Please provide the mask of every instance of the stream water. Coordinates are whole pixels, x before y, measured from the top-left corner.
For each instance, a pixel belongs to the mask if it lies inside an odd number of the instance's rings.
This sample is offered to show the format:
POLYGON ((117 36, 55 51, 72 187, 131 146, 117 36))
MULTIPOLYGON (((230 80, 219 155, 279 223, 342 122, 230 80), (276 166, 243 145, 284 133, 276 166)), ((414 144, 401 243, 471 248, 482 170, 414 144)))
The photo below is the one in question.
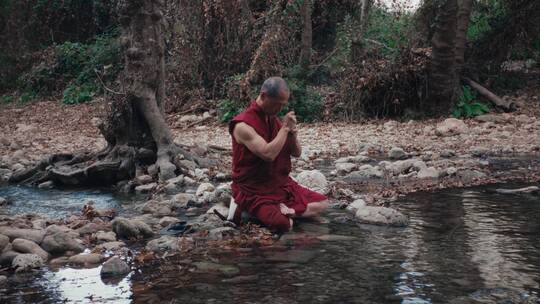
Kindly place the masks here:
POLYGON ((115 282, 101 281, 98 268, 88 269, 45 269, 36 274, 14 275, 0 291, 0 303, 42 302, 47 303, 74 302, 149 303, 537 303, 540 284, 540 197, 532 195, 499 195, 492 190, 500 187, 512 188, 527 186, 522 184, 489 186, 409 195, 392 205, 410 216, 411 224, 405 228, 390 228, 356 224, 339 220, 347 213, 333 209, 325 216, 331 220, 329 224, 302 223, 271 248, 252 248, 240 254, 236 251, 224 251, 208 256, 207 260, 186 262, 205 266, 202 271, 189 273, 189 280, 181 270, 183 263, 172 261, 158 272, 153 267, 138 269, 127 277, 115 282), (318 240, 312 236, 325 236, 318 240))

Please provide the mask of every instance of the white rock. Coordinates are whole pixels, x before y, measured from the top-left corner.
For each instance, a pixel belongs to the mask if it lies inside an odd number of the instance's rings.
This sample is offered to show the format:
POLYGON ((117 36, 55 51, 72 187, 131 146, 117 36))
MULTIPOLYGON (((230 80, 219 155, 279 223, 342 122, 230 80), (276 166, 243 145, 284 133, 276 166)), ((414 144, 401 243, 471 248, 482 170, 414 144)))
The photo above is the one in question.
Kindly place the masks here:
POLYGON ((393 147, 389 152, 388 155, 390 157, 388 158, 400 160, 398 159, 404 159, 408 157, 408 154, 401 148, 397 147, 393 147))
POLYGON ((176 251, 179 249, 178 242, 179 239, 177 237, 169 236, 162 236, 162 237, 152 240, 151 241, 147 243, 146 248, 148 251, 155 252, 165 252, 163 251, 172 252, 176 251))
POLYGON ((339 174, 344 175, 344 174, 352 172, 353 170, 357 168, 357 165, 353 163, 343 163, 339 162, 341 163, 336 163, 336 169, 338 173, 339 174))
POLYGON ((18 239, 13 240, 12 244, 12 248, 16 251, 22 253, 29 253, 38 255, 43 261, 47 261, 49 258, 49 254, 39 246, 39 245, 32 241, 18 238, 18 239))
POLYGON ((299 173, 296 177, 296 181, 303 186, 309 189, 320 193, 327 194, 329 191, 328 183, 326 177, 320 171, 316 170, 309 171, 303 171, 299 173))
POLYGON ((44 262, 40 256, 35 254, 19 254, 13 259, 12 263, 12 267, 16 269, 16 272, 23 272, 31 270, 35 268, 38 268, 42 266, 44 262))
POLYGON ((131 270, 128 264, 117 256, 114 256, 105 262, 102 267, 101 270, 100 274, 103 276, 119 276, 123 275, 128 274, 131 270))
POLYGON ((346 209, 354 213, 356 213, 357 210, 366 206, 366 202, 362 199, 357 199, 348 205, 346 209))
POLYGON ((408 218, 404 215, 398 211, 390 208, 383 207, 369 206, 365 206, 365 207, 358 209, 355 216, 359 220, 364 223, 373 224, 395 226, 401 227, 402 226, 406 226, 408 223, 408 218))
POLYGON ((440 174, 438 170, 437 169, 433 167, 429 167, 421 170, 418 172, 417 177, 421 179, 426 178, 434 178, 434 179, 438 178, 440 174))
POLYGON ((461 120, 454 118, 449 118, 438 124, 436 129, 435 131, 436 135, 441 136, 451 136, 459 134, 467 133, 468 129, 467 125, 461 120))
POLYGON ((215 188, 211 183, 201 183, 197 189, 196 191, 196 195, 197 197, 201 197, 203 196, 205 192, 212 192, 216 189, 215 188))

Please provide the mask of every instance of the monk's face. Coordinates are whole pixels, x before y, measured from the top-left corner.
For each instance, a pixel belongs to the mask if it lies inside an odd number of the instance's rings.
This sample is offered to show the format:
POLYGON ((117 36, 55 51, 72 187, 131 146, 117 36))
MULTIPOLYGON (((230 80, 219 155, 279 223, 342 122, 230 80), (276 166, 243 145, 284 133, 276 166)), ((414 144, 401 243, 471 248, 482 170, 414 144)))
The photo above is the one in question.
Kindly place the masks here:
POLYGON ((262 97, 264 106, 264 110, 267 115, 277 115, 284 107, 288 105, 288 102, 290 94, 288 91, 282 90, 278 96, 276 97, 271 97, 269 96, 265 93, 263 93, 261 97, 262 97))

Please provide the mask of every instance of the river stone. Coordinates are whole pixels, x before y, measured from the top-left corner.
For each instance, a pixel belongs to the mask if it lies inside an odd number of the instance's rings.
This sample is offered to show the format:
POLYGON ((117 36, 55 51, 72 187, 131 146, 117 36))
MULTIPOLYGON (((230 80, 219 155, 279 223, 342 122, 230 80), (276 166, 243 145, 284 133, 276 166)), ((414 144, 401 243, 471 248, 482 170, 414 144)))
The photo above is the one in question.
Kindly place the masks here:
POLYGON ((404 159, 408 157, 408 154, 401 148, 397 147, 393 147, 388 153, 388 157, 391 159, 394 159, 399 160, 404 159))
POLYGON ((97 264, 101 263, 101 262, 103 258, 100 254, 91 253, 89 254, 79 254, 69 257, 68 261, 70 264, 83 265, 88 265, 97 264))
POLYGON ((9 243, 9 237, 5 235, 1 234, 0 235, 0 251, 1 253, 4 249, 9 243))
POLYGON ((121 276, 129 273, 131 270, 128 264, 120 258, 118 256, 114 256, 108 260, 102 265, 101 272, 100 271, 101 276, 121 276))
POLYGON ((203 196, 205 192, 212 192, 216 189, 215 188, 211 183, 201 183, 197 189, 196 191, 196 195, 197 197, 201 197, 203 196))
POLYGON ((143 185, 142 185, 135 187, 135 192, 138 194, 144 194, 149 193, 154 190, 157 186, 157 183, 151 183, 143 185))
POLYGON ((219 272, 227 276, 233 276, 239 273, 241 271, 236 267, 237 266, 220 264, 207 261, 204 261, 200 262, 194 262, 193 264, 197 269, 200 272, 219 272))
POLYGON ((390 208, 385 207, 373 206, 365 206, 365 207, 358 209, 355 215, 358 220, 365 223, 371 224, 386 225, 400 227, 408 225, 408 218, 404 215, 398 211, 390 208))
POLYGON ((172 200, 172 205, 174 209, 187 208, 190 202, 191 203, 196 203, 197 201, 195 195, 187 193, 179 193, 174 196, 172 200))
POLYGON ((329 193, 328 183, 326 177, 318 170, 310 170, 312 171, 306 170, 308 171, 303 171, 299 173, 296 177, 296 181, 303 186, 314 191, 325 194, 329 193))
POLYGON ((356 171, 354 171, 348 174, 345 178, 346 179, 353 180, 357 179, 376 178, 382 178, 383 174, 379 168, 369 165, 363 165, 356 171))
POLYGON ((135 180, 140 184, 142 185, 149 184, 153 182, 153 179, 151 175, 139 175, 141 176, 137 176, 135 180))
POLYGON ((357 210, 366 206, 366 202, 362 199, 357 199, 348 205, 346 209, 354 213, 356 213, 357 210))
POLYGON ((23 239, 30 240, 38 244, 40 244, 43 240, 45 235, 45 231, 43 230, 29 229, 24 229, 9 227, 7 227, 3 226, 5 227, 0 227, 0 234, 2 234, 7 236, 12 240, 19 238, 23 239))
POLYGON ((429 167, 421 170, 418 172, 417 177, 421 179, 427 178, 436 179, 439 177, 440 173, 437 169, 433 167, 429 167))
POLYGON ((519 194, 523 193, 527 194, 538 193, 539 191, 539 187, 535 186, 531 186, 522 188, 514 189, 498 189, 494 190, 498 193, 505 194, 519 194))
POLYGON ((175 223, 177 223, 181 221, 177 218, 166 216, 162 218, 161 218, 159 222, 159 224, 161 227, 165 227, 175 223))
POLYGON ((78 253, 83 251, 84 247, 81 243, 82 241, 74 237, 73 234, 64 232, 58 232, 51 235, 46 236, 43 241, 41 245, 44 250, 50 253, 55 254, 61 254, 68 251, 72 251, 78 253))
POLYGON ((335 166, 338 173, 338 174, 343 175, 351 172, 355 169, 357 168, 357 164, 353 163, 336 163, 336 165, 335 166))
POLYGON ((28 271, 42 266, 44 262, 40 256, 36 254, 19 254, 13 259, 12 264, 12 268, 14 268, 16 273, 28 271))
POLYGON ((116 235, 115 233, 111 231, 107 232, 103 231, 98 231, 94 236, 98 242, 111 242, 116 241, 116 235))
POLYGON ((229 210, 230 209, 226 206, 222 204, 217 204, 213 206, 205 213, 210 214, 214 214, 216 210, 218 212, 225 217, 227 217, 229 210))
POLYGON ((449 118, 438 124, 436 128, 435 133, 437 136, 441 136, 443 137, 466 133, 468 129, 467 125, 461 120, 454 118, 449 118))
POLYGON ((157 252, 174 252, 178 250, 179 248, 178 243, 178 239, 177 237, 169 236, 162 236, 162 237, 152 240, 147 243, 146 248, 148 251, 157 252))
POLYGON ((3 275, 0 275, 0 286, 2 286, 6 284, 7 282, 7 277, 3 275))
POLYGON ((199 231, 209 231, 215 228, 223 227, 224 225, 224 221, 220 219, 217 215, 205 213, 199 216, 193 220, 189 221, 187 225, 189 229, 188 230, 192 232, 199 231))
POLYGON ((54 187, 54 182, 52 181, 45 181, 47 182, 40 183, 38 186, 39 189, 53 189, 54 187))
POLYGON ((5 266, 9 266, 11 265, 13 260, 16 256, 22 254, 13 250, 11 244, 8 244, 4 249, 0 255, 0 265, 5 266))
POLYGON ((2 197, 0 197, 0 207, 5 206, 7 206, 9 203, 10 202, 6 199, 2 197))
POLYGON ((43 261, 47 261, 49 258, 49 254, 39 246, 39 245, 32 241, 18 238, 20 239, 17 239, 13 240, 12 244, 12 248, 16 251, 22 253, 29 253, 38 255, 43 261))
POLYGON ((456 155, 454 150, 445 149, 441 151, 440 156, 444 158, 450 158, 456 155))
POLYGON ((78 229, 77 230, 78 233, 82 236, 82 235, 98 233, 97 232, 104 229, 104 226, 96 223, 91 222, 84 225, 84 226, 78 229))
POLYGON ((208 238, 211 240, 222 240, 228 237, 234 236, 239 234, 238 230, 231 227, 218 227, 220 228, 215 228, 209 231, 208 238))
POLYGON ((137 238, 142 237, 144 238, 153 236, 153 232, 149 226, 145 223, 139 220, 130 220, 120 217, 116 217, 112 222, 112 227, 117 236, 121 238, 137 238))
POLYGON ((96 249, 103 251, 103 250, 110 251, 115 251, 121 248, 126 246, 126 244, 124 242, 120 241, 115 241, 111 242, 108 242, 100 244, 96 246, 96 249))
POLYGON ((476 179, 481 178, 486 176, 484 173, 476 170, 468 169, 464 169, 466 170, 461 170, 456 173, 457 177, 464 183, 466 184, 471 182, 476 179))
POLYGON ((31 222, 32 224, 32 228, 38 230, 45 229, 47 224, 47 220, 43 219, 36 219, 31 222))

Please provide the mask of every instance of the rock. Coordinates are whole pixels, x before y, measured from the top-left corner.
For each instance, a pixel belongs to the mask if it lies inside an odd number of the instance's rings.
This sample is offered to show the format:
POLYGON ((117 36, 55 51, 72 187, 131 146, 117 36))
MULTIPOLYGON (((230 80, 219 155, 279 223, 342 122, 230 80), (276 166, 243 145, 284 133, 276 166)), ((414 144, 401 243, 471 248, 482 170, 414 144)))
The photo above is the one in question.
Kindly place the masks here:
POLYGON ((225 217, 227 217, 229 209, 228 207, 222 204, 217 204, 213 206, 205 213, 210 214, 214 214, 216 210, 218 212, 225 217))
POLYGON ((299 173, 296 177, 296 181, 303 186, 309 189, 320 193, 327 194, 329 191, 328 183, 326 177, 320 171, 316 170, 309 171, 303 171, 299 173))
POLYGON ((335 166, 338 173, 338 174, 343 175, 351 172, 358 167, 357 166, 357 165, 353 163, 336 163, 336 165, 335 166))
POLYGON ((178 242, 179 239, 177 237, 169 236, 163 236, 159 238, 152 240, 147 243, 146 248, 148 251, 155 252, 174 252, 178 250, 179 249, 178 242))
POLYGON ((517 122, 524 124, 532 122, 534 122, 534 118, 532 118, 524 114, 522 114, 515 116, 514 119, 517 122))
POLYGON ((130 220, 120 217, 116 217, 112 222, 112 227, 117 236, 123 238, 130 238, 149 237, 153 236, 153 232, 149 226, 145 223, 141 221, 137 220, 130 220))
POLYGON ((148 175, 153 176, 153 177, 158 175, 159 171, 159 168, 154 164, 152 165, 150 165, 147 169, 147 171, 148 175))
POLYGON ((81 240, 75 238, 71 233, 62 232, 58 232, 51 235, 47 235, 43 240, 41 247, 46 251, 53 254, 61 254, 68 251, 72 251, 78 253, 83 251, 84 247, 81 240))
POLYGON ((223 227, 225 222, 220 219, 217 215, 205 213, 199 216, 193 220, 188 222, 187 226, 188 226, 190 231, 192 232, 201 231, 209 231, 215 228, 223 227))
POLYGON ((149 193, 155 189, 157 187, 157 183, 150 183, 148 184, 142 185, 135 187, 135 192, 138 194, 142 194, 149 193))
POLYGON ((372 224, 393 226, 400 227, 408 225, 408 218, 397 210, 385 207, 371 206, 365 206, 365 207, 358 209, 355 215, 358 220, 364 223, 372 224))
POLYGON ((117 256, 114 256, 108 260, 102 265, 101 272, 100 271, 101 276, 121 276, 129 273, 131 270, 128 264, 117 256))
POLYGON ((231 227, 218 227, 220 228, 216 228, 209 231, 208 238, 211 240, 222 240, 229 237, 234 236, 239 234, 238 230, 231 227))
POLYGON ((53 189, 54 187, 54 182, 52 181, 45 181, 47 182, 40 183, 38 186, 39 189, 53 189))
POLYGON ((506 118, 500 115, 492 114, 483 114, 485 115, 480 115, 475 117, 474 119, 481 122, 504 123, 508 120, 506 118))
POLYGON ((461 120, 454 118, 449 118, 438 124, 436 128, 435 133, 437 136, 451 136, 465 133, 469 130, 468 129, 467 125, 461 120))
POLYGON ((454 151, 453 150, 445 149, 443 150, 442 150, 440 154, 442 156, 440 157, 446 158, 450 158, 456 155, 454 151))
POLYGON ((96 245, 96 249, 100 250, 115 251, 125 246, 126 245, 124 242, 118 241, 112 241, 114 242, 109 242, 103 243, 97 246, 96 245))
POLYGON ((229 276, 233 276, 239 273, 240 271, 236 266, 230 265, 226 265, 214 263, 212 262, 203 261, 201 262, 194 262, 193 264, 197 269, 200 272, 219 272, 225 275, 229 276))
POLYGON ((383 174, 379 168, 369 165, 363 165, 356 171, 354 171, 348 174, 345 178, 345 179, 352 180, 358 179, 377 178, 382 178, 383 174))
POLYGON ((388 155, 390 159, 401 160, 401 159, 405 159, 409 156, 408 155, 402 148, 397 147, 393 147, 389 152, 388 155))
POLYGON ((0 275, 0 286, 2 286, 6 284, 7 282, 7 277, 3 275, 0 275))
POLYGON ((357 199, 348 205, 346 209, 354 213, 356 213, 357 210, 366 206, 366 202, 362 199, 357 199))
POLYGON ((94 236, 97 240, 99 242, 111 242, 116 241, 116 235, 115 233, 111 231, 107 232, 103 231, 98 231, 94 236))
POLYGON ((9 205, 9 201, 6 199, 2 197, 0 197, 0 207, 9 205))
POLYGON ((476 179, 481 178, 486 176, 485 174, 479 171, 470 169, 464 169, 466 170, 461 170, 456 173, 457 177, 464 183, 466 184, 471 182, 476 179))
POLYGON ((86 224, 82 227, 78 229, 77 230, 77 231, 80 235, 93 234, 101 230, 103 230, 104 226, 92 222, 86 224))
POLYGON ((485 157, 485 156, 489 155, 490 152, 488 148, 482 147, 475 147, 471 150, 471 154, 476 157, 485 157))
POLYGON ((418 178, 422 179, 426 178, 430 178, 434 179, 438 178, 440 174, 438 170, 437 169, 433 167, 428 167, 430 168, 425 168, 420 170, 417 175, 418 178))
POLYGON ((159 224, 161 227, 165 227, 175 223, 177 223, 181 221, 177 218, 165 216, 166 217, 161 218, 159 222, 159 224))
POLYGON ((3 226, 5 227, 0 227, 0 234, 2 234, 7 236, 12 240, 19 238, 23 239, 30 240, 38 244, 42 242, 45 235, 45 231, 43 230, 29 229, 21 229, 17 228, 7 227, 3 226))
POLYGON ((450 167, 446 169, 446 173, 448 176, 452 176, 456 174, 457 173, 457 169, 454 167, 450 167))
POLYGON ((14 172, 19 171, 23 171, 25 168, 22 164, 18 163, 16 163, 12 165, 11 168, 14 172))
POLYGON ((17 273, 22 272, 28 271, 42 266, 44 262, 40 256, 35 254, 19 254, 13 259, 12 264, 12 268, 14 268, 17 273))
POLYGON ((196 191, 196 195, 197 197, 201 197, 203 196, 205 192, 212 192, 216 189, 215 188, 212 184, 208 183, 201 183, 197 189, 196 191))
POLYGON ((47 261, 49 258, 49 254, 39 246, 39 245, 32 241, 24 239, 15 239, 12 243, 12 248, 16 251, 22 253, 29 253, 38 255, 43 261, 47 261))
POLYGON ((89 254, 80 254, 69 257, 68 261, 70 264, 83 265, 87 265, 100 264, 103 259, 103 257, 99 254, 91 253, 89 254))
POLYGON ((151 175, 139 175, 141 176, 137 176, 135 180, 140 184, 143 185, 148 184, 153 182, 153 179, 151 175))
POLYGON ((32 224, 32 228, 37 230, 41 230, 46 228, 47 222, 45 219, 36 219, 31 222, 32 224))
POLYGON ((11 250, 11 244, 9 244, 0 255, 0 265, 5 266, 11 266, 13 260, 16 256, 21 254, 21 253, 11 250))
POLYGON ((174 209, 186 208, 188 207, 190 203, 195 204, 197 202, 197 198, 193 194, 183 193, 179 193, 174 196, 172 200, 172 205, 174 209))
POLYGON ((2 252, 6 247, 9 243, 10 241, 8 236, 1 234, 0 235, 0 252, 2 252))
POLYGON ((536 186, 530 186, 528 187, 521 188, 515 189, 498 189, 494 190, 498 193, 505 194, 527 194, 538 193, 540 188, 536 186))
POLYGON ((182 190, 181 186, 177 185, 173 183, 167 183, 164 187, 165 193, 169 195, 173 195, 178 193, 182 191, 182 190))
POLYGON ((12 174, 12 171, 10 169, 6 169, 0 168, 0 182, 3 181, 7 181, 11 178, 12 174))
POLYGON ((56 267, 60 267, 68 264, 69 262, 69 257, 62 256, 62 257, 55 258, 50 260, 48 263, 51 266, 56 267))

